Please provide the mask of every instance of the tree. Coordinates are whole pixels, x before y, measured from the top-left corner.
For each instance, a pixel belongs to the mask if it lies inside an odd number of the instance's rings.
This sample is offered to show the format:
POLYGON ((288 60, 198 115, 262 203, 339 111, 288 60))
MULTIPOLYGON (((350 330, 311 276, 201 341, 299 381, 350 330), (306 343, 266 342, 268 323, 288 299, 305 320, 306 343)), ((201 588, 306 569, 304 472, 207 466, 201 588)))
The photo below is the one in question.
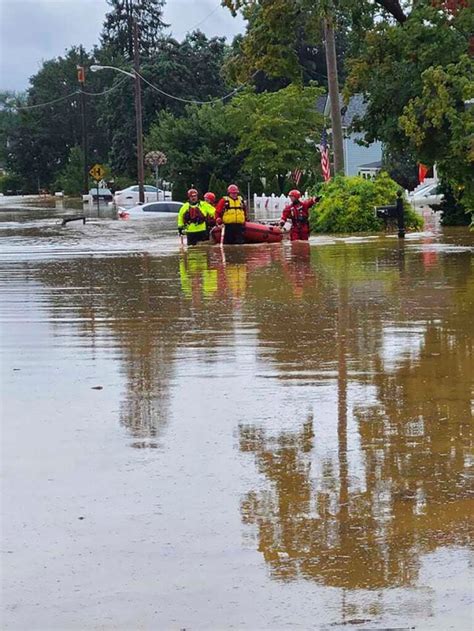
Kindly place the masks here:
POLYGON ((83 185, 83 159, 81 147, 75 146, 70 151, 67 162, 63 169, 57 178, 54 185, 55 189, 62 190, 67 195, 78 195, 81 193, 83 185))
POLYGON ((162 170, 164 176, 173 182, 175 187, 184 190, 193 185, 203 192, 209 189, 210 176, 228 182, 238 178, 242 165, 243 159, 238 150, 238 137, 235 131, 231 130, 229 124, 230 115, 228 106, 219 102, 212 105, 191 105, 186 107, 184 116, 179 117, 165 111, 160 113, 145 142, 146 148, 161 147, 168 155, 168 161, 162 170))
POLYGON ((418 153, 422 162, 430 163, 436 160, 439 173, 453 191, 458 201, 462 202, 467 209, 474 213, 474 110, 464 108, 464 102, 474 97, 474 61, 464 54, 457 63, 446 66, 431 66, 422 75, 422 91, 420 95, 410 100, 406 106, 400 119, 401 126, 418 153))
POLYGON ((455 191, 464 191, 465 199, 469 200, 473 186, 472 151, 468 139, 472 133, 471 120, 472 114, 464 111, 463 101, 469 92, 469 81, 472 87, 472 59, 467 56, 474 19, 473 11, 461 5, 455 10, 446 3, 421 1, 415 4, 410 14, 400 23, 380 22, 368 31, 360 55, 349 62, 350 70, 346 87, 347 94, 364 93, 368 104, 367 112, 356 124, 356 128, 365 132, 365 141, 381 140, 389 151, 400 154, 408 150, 420 161, 431 165, 437 162, 441 172, 455 191))
POLYGON ((291 85, 277 92, 258 94, 248 91, 235 97, 229 105, 229 123, 239 140, 238 149, 244 156, 243 166, 248 173, 259 178, 277 176, 281 190, 288 172, 296 168, 315 173, 319 160, 315 145, 319 141, 323 123, 321 115, 316 112, 315 105, 317 97, 321 93, 321 89, 310 87, 303 88, 295 85, 291 85))
MULTIPOLYGON (((15 124, 9 135, 7 166, 14 172, 22 177, 25 190, 35 191, 40 187, 48 188, 68 161, 70 149, 81 143, 81 118, 77 91, 78 87, 76 66, 80 63, 80 51, 73 46, 64 56, 45 62, 39 72, 30 79, 31 86, 28 90, 26 98, 20 102, 15 124), (31 109, 20 109, 25 106, 31 109)), ((106 151, 105 139, 101 128, 97 125, 96 102, 93 97, 87 97, 87 103, 91 148, 95 153, 96 159, 104 159, 106 151)), ((102 86, 100 76, 88 75, 85 90, 92 92, 100 91, 102 86)), ((91 63, 90 56, 86 56, 87 63, 91 63)))
POLYGON ((122 57, 127 60, 133 60, 133 20, 136 19, 139 25, 140 33, 140 53, 146 57, 155 52, 164 27, 167 26, 162 19, 164 0, 106 0, 111 9, 106 15, 100 42, 110 58, 122 57))
POLYGON ((258 72, 264 71, 274 77, 287 78, 294 82, 301 82, 303 75, 302 69, 303 63, 308 58, 303 53, 308 51, 310 44, 314 48, 316 43, 323 38, 325 54, 327 82, 330 99, 335 172, 344 172, 344 158, 339 81, 338 75, 335 33, 338 29, 338 22, 347 21, 347 16, 359 14, 361 9, 354 10, 356 6, 352 0, 347 0, 338 3, 331 0, 310 1, 306 0, 281 0, 249 2, 245 0, 225 0, 225 4, 235 13, 240 9, 249 21, 249 27, 240 48, 245 66, 258 72), (341 4, 342 11, 338 10, 341 4))
MULTIPOLYGON (((190 34, 180 43, 170 37, 159 41, 156 57, 143 59, 141 73, 145 80, 142 84, 143 128, 146 136, 158 112, 167 111, 177 116, 183 115, 186 103, 181 100, 207 101, 224 95, 229 89, 221 75, 221 71, 227 49, 223 38, 208 38, 200 32, 190 34), (146 80, 174 97, 156 91, 146 80)), ((109 161, 114 172, 136 174, 136 156, 135 147, 136 139, 133 82, 115 73, 113 81, 117 88, 103 99, 99 105, 101 126, 107 133, 110 150, 109 161)))
POLYGON ((3 168, 6 165, 8 157, 8 150, 10 142, 10 139, 18 123, 18 115, 16 111, 11 108, 13 102, 20 104, 24 101, 23 95, 10 91, 2 91, 0 94, 0 164, 3 168))

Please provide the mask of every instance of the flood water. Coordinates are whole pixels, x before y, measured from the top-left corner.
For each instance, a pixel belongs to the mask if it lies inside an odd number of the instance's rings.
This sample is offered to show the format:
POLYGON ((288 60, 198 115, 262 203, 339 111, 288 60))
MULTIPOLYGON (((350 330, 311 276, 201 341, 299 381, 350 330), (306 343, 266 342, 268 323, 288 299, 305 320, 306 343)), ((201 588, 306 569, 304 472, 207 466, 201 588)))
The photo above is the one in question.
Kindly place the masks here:
POLYGON ((310 244, 208 247, 180 251, 173 218, 122 222, 106 211, 92 223, 60 225, 60 217, 71 211, 28 204, 13 206, 0 207, 0 272, 2 431, 2 628, 15 630, 84 629, 342 629, 472 629, 472 463, 474 278, 473 269, 474 235, 464 228, 410 235, 403 243, 390 236, 347 238, 313 237, 310 244))

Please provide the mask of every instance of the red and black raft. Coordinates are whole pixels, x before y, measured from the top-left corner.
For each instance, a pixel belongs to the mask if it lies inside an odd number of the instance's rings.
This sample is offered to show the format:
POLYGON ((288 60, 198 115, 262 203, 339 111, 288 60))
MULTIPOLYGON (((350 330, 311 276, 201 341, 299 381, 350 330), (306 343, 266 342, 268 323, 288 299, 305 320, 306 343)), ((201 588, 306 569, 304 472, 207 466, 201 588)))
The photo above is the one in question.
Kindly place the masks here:
MULTIPOLYGON (((244 227, 244 235, 245 243, 277 243, 282 241, 283 237, 283 232, 279 227, 253 222, 245 222, 244 227)), ((215 226, 211 232, 211 240, 215 243, 220 243, 221 233, 221 226, 215 226)))

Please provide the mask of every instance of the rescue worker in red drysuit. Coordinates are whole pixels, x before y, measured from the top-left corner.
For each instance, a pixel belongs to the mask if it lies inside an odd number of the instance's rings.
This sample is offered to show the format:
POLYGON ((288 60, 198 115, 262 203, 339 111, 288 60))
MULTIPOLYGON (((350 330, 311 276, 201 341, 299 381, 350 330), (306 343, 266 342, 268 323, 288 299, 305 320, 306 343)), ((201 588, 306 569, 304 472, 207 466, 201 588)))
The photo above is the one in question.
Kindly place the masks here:
POLYGON ((289 192, 291 203, 284 208, 280 222, 282 228, 287 221, 291 221, 292 226, 290 232, 290 237, 291 241, 300 240, 308 240, 310 235, 309 216, 309 209, 320 200, 317 198, 311 198, 305 201, 301 201, 301 192, 295 189, 289 192))
POLYGON ((216 224, 220 226, 225 225, 224 244, 244 244, 244 226, 247 219, 247 210, 245 200, 240 194, 239 189, 235 184, 231 184, 227 190, 228 195, 223 197, 218 203, 216 207, 216 224))
POLYGON ((216 224, 215 218, 216 206, 216 195, 212 192, 206 192, 203 197, 207 205, 208 215, 207 219, 208 235, 212 229, 216 224))

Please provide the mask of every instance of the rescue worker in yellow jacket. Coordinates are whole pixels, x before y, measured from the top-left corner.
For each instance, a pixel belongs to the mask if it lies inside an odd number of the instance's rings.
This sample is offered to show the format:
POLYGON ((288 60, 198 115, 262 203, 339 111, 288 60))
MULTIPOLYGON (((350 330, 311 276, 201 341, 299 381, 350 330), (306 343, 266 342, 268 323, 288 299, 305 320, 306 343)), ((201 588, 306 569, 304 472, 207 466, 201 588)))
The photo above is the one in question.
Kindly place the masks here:
POLYGON ((181 236, 184 232, 187 237, 187 242, 189 246, 193 246, 202 241, 206 241, 208 237, 207 223, 209 216, 208 203, 199 200, 198 191, 193 188, 188 190, 188 202, 184 203, 181 207, 178 214, 178 231, 181 236))
POLYGON ((218 226, 224 224, 225 228, 224 241, 225 244, 244 244, 244 225, 247 218, 247 210, 245 200, 240 194, 239 189, 235 184, 231 184, 227 190, 228 195, 223 197, 218 203, 216 209, 216 222, 218 226))

